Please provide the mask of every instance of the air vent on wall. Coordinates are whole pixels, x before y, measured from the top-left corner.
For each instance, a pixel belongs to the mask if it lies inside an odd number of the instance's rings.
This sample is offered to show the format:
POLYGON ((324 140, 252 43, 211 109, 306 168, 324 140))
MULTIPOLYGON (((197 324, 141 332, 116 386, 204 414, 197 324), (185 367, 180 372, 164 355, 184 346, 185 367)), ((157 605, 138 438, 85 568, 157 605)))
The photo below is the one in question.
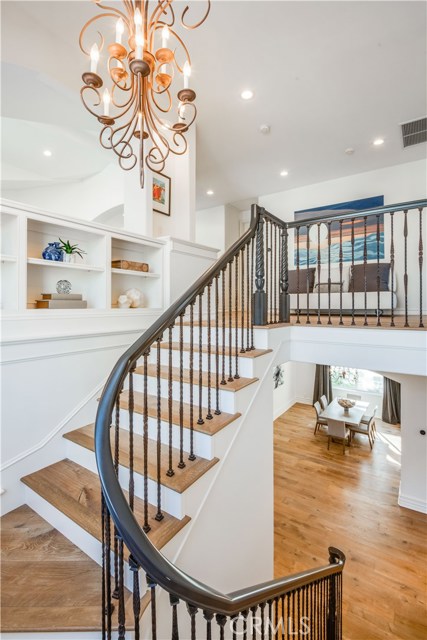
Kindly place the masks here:
POLYGON ((404 147, 412 146, 427 141, 427 116, 422 118, 405 123, 402 123, 401 126, 403 142, 404 147))

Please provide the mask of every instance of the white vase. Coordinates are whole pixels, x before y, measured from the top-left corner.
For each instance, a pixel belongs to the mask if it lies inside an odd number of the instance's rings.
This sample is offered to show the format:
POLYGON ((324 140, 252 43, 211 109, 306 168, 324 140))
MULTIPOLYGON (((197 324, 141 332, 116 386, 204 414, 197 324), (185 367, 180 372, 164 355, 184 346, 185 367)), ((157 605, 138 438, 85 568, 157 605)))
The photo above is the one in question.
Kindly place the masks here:
POLYGON ((69 254, 64 252, 63 257, 63 262, 71 264, 75 263, 75 254, 69 254))

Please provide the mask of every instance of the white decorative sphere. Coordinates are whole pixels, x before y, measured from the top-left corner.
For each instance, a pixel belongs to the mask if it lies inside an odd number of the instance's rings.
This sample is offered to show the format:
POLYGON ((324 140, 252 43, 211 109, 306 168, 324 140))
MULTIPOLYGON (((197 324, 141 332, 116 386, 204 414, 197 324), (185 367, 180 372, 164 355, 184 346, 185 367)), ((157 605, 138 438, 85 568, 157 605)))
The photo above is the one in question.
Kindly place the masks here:
POLYGON ((130 306, 133 308, 137 308, 143 305, 143 296, 142 292, 138 289, 135 288, 131 288, 126 291, 126 295, 130 302, 130 306))
POLYGON ((118 307, 121 308, 128 308, 131 306, 131 302, 126 294, 123 294, 119 296, 118 301, 118 307))

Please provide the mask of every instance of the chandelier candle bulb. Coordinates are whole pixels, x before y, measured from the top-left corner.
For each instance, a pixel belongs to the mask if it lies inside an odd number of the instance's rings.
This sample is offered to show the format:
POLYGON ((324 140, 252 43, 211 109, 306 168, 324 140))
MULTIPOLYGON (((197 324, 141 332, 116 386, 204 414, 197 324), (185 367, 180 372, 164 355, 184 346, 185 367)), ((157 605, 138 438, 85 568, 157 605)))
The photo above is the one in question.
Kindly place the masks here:
POLYGON ((162 30, 162 48, 167 48, 168 44, 169 36, 169 29, 167 25, 165 25, 162 30))
POLYGON ((116 24, 116 43, 121 44, 122 44, 122 36, 124 32, 124 23, 121 17, 119 19, 116 24))
POLYGON ((111 98, 109 90, 106 88, 103 93, 104 114, 104 116, 109 117, 109 113, 111 98))
POLYGON ((191 67, 188 61, 186 61, 183 68, 184 82, 184 89, 188 89, 189 87, 189 79, 191 75, 191 67))
POLYGON ((91 65, 91 70, 90 68, 91 73, 92 73, 96 74, 97 70, 97 67, 99 59, 99 49, 96 43, 94 44, 93 44, 90 51, 91 65))
POLYGON ((142 59, 143 57, 143 51, 144 41, 143 37, 141 33, 138 33, 135 37, 136 48, 135 53, 135 59, 142 59))

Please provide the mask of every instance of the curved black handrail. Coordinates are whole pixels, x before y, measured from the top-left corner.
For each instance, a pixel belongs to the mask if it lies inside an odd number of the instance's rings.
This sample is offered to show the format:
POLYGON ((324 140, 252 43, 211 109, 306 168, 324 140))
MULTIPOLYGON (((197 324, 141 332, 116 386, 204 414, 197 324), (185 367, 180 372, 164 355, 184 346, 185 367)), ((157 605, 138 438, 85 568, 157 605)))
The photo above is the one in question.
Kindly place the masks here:
POLYGON ((117 398, 128 374, 139 357, 148 353, 151 347, 203 292, 208 284, 223 271, 243 247, 255 237, 259 223, 268 220, 286 230, 299 226, 333 220, 348 219, 427 207, 426 199, 373 209, 348 213, 337 216, 327 216, 296 222, 285 222, 256 205, 252 206, 251 224, 247 232, 238 240, 166 311, 157 320, 119 359, 109 377, 102 394, 97 412, 95 432, 95 450, 97 464, 105 501, 116 527, 138 566, 142 567, 150 579, 170 593, 205 610, 225 615, 233 616, 246 609, 327 576, 341 572, 345 561, 345 556, 338 549, 330 548, 329 565, 251 587, 229 594, 223 594, 194 579, 169 562, 153 545, 136 520, 121 488, 115 470, 110 443, 110 433, 111 419, 117 398))

